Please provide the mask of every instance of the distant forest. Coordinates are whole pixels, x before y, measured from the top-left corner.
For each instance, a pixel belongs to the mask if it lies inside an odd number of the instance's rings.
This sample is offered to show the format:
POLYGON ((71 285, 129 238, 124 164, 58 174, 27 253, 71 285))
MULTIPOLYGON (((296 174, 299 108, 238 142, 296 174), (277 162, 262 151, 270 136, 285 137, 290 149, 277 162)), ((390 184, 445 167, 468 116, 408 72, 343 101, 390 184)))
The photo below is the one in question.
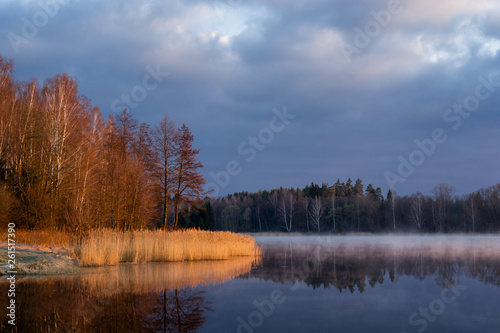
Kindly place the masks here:
POLYGON ((282 188, 269 191, 260 191, 256 193, 243 192, 211 200, 212 209, 215 217, 215 225, 217 229, 247 232, 274 231, 297 232, 387 232, 391 231, 404 232, 500 232, 500 184, 459 197, 454 195, 455 189, 450 184, 440 183, 432 189, 432 197, 418 193, 408 196, 398 196, 390 189, 384 198, 380 187, 375 188, 371 183, 365 187, 361 179, 354 181, 349 179, 345 182, 338 181, 332 185, 324 183, 320 185, 314 183, 302 189, 282 188))
POLYGON ((79 94, 77 80, 63 73, 48 79, 41 85, 34 79, 24 82, 15 81, 13 63, 0 57, 0 226, 4 228, 11 222, 16 223, 16 227, 28 229, 60 229, 81 234, 96 228, 127 230, 150 228, 193 228, 247 232, 283 231, 288 232, 381 232, 394 231, 441 232, 500 232, 500 184, 460 197, 454 196, 454 188, 447 184, 437 184, 430 197, 420 193, 401 197, 390 191, 384 196, 380 187, 365 186, 361 180, 310 185, 302 189, 283 188, 253 193, 243 192, 213 199, 204 189, 205 181, 199 170, 203 166, 198 159, 199 150, 193 147, 193 136, 185 123, 178 128, 166 115, 157 126, 140 123, 126 110, 105 120, 98 107, 93 106, 90 100, 79 94))

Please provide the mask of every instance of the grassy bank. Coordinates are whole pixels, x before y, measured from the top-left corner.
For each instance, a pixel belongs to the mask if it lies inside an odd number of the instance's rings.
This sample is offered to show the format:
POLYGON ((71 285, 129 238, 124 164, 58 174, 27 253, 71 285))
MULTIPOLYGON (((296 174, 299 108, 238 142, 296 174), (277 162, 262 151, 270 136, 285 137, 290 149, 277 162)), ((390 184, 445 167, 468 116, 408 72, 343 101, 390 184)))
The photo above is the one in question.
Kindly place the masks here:
MULTIPOLYGON (((55 272, 74 271, 77 266, 101 266, 125 263, 167 262, 228 259, 232 257, 245 256, 260 256, 260 250, 252 237, 228 232, 217 232, 194 230, 189 230, 169 232, 157 231, 143 231, 123 232, 108 230, 94 231, 85 237, 79 245, 71 234, 57 231, 24 231, 18 230, 16 236, 17 266, 21 274, 50 274, 55 272)), ((1 243, 0 259, 0 275, 5 270, 7 263, 7 244, 1 243)))
POLYGON ((16 271, 18 275, 54 275, 75 273, 79 271, 78 262, 68 251, 60 249, 56 250, 45 248, 40 248, 36 245, 21 245, 16 247, 16 255, 14 268, 12 270, 9 264, 9 259, 7 255, 7 248, 6 244, 0 244, 0 275, 4 275, 8 271, 16 271))
POLYGON ((120 232, 108 230, 92 232, 75 251, 76 257, 81 260, 81 266, 98 266, 129 262, 136 263, 171 261, 216 260, 225 259, 236 256, 254 256, 260 252, 252 237, 226 232, 218 232, 191 230, 169 232, 157 231, 148 231, 120 232))

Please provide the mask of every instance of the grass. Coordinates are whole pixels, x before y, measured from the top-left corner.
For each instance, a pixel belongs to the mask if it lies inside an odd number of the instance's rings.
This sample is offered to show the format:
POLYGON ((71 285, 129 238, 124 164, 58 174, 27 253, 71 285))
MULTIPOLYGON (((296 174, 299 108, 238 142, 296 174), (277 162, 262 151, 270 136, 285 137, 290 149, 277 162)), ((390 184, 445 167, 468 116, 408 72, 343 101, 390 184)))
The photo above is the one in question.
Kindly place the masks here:
MULTIPOLYGON (((78 271, 77 261, 74 257, 74 239, 73 235, 67 232, 57 231, 29 230, 16 229, 15 234, 15 254, 16 266, 14 270, 20 275, 28 274, 43 275, 51 275, 72 273, 78 271)), ((7 257, 8 245, 7 241, 0 241, 0 275, 3 275, 10 270, 7 257)))
POLYGON ((15 235, 16 233, 16 243, 30 244, 44 246, 55 245, 65 247, 70 247, 74 242, 74 237, 71 233, 60 231, 52 230, 48 231, 40 230, 28 230, 17 229, 15 235))
POLYGON ((189 230, 169 232, 157 231, 147 231, 121 232, 109 230, 93 231, 85 238, 80 246, 75 249, 75 256, 81 260, 81 266, 99 266, 130 262, 135 263, 210 260, 217 260, 226 259, 237 256, 254 256, 260 254, 260 250, 252 237, 228 232, 216 232, 196 230, 189 230))
MULTIPOLYGON (((167 262, 216 260, 247 256, 252 260, 260 256, 260 249, 253 238, 249 236, 227 232, 218 232, 194 230, 189 230, 169 232, 159 231, 144 231, 122 232, 110 230, 91 231, 80 243, 71 233, 58 231, 24 230, 16 230, 16 258, 19 263, 19 272, 27 274, 58 274, 76 270, 78 266, 102 266, 126 263, 167 262)), ((0 245, 0 276, 7 268, 7 243, 0 245)))

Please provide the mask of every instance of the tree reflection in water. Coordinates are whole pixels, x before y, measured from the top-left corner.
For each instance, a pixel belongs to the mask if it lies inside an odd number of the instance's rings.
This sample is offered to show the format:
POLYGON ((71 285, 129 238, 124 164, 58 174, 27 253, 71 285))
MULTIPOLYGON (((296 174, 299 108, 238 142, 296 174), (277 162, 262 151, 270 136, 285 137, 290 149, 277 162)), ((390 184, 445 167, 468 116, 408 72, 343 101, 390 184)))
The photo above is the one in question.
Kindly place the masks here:
POLYGON ((341 292, 345 290, 364 292, 368 283, 372 288, 378 283, 382 285, 387 277, 395 284, 401 276, 409 276, 421 280, 429 276, 433 277, 438 285, 444 288, 455 283, 458 277, 464 275, 478 280, 487 284, 500 285, 500 245, 496 239, 492 242, 465 244, 458 242, 448 242, 434 243, 428 242, 386 243, 382 242, 366 243, 334 243, 302 242, 298 241, 264 244, 262 251, 262 265, 241 277, 242 279, 257 278, 266 281, 289 283, 301 282, 314 289, 321 287, 327 288, 334 287, 341 292))
MULTIPOLYGON (((194 332, 205 323, 205 311, 211 311, 211 302, 204 297, 205 291, 197 289, 205 285, 222 283, 251 270, 258 263, 258 259, 249 256, 221 261, 212 261, 135 265, 123 265, 87 270, 88 274, 42 279, 32 278, 18 281, 16 294, 17 320, 16 326, 7 325, 5 320, 0 322, 0 332, 173 332, 194 332)), ((8 283, 0 282, 0 292, 7 294, 8 283)), ((0 313, 5 318, 6 312, 3 306, 0 313)))
POLYGON ((204 312, 208 310, 213 311, 210 305, 212 304, 203 297, 204 291, 197 291, 185 289, 181 290, 175 289, 173 291, 164 289, 156 306, 153 307, 153 311, 151 315, 151 321, 155 331, 172 332, 192 332, 202 327, 205 322, 204 312))
MULTIPOLYGON (((463 276, 500 287, 500 244, 495 237, 492 242, 477 242, 473 239, 468 244, 443 241, 434 237, 416 242, 407 241, 395 243, 363 239, 359 242, 343 242, 344 238, 338 238, 324 242, 303 242, 287 237, 285 242, 270 242, 263 245, 262 258, 242 258, 220 261, 133 265, 123 265, 86 271, 85 275, 19 280, 16 286, 16 307, 17 325, 13 328, 4 320, 0 321, 0 332, 87 332, 191 332, 200 329, 205 323, 207 311, 212 311, 212 304, 206 297, 204 285, 223 283, 234 278, 260 280, 291 284, 300 282, 311 289, 335 288, 342 292, 363 292, 370 287, 375 288, 382 283, 398 283, 398 279, 403 276, 421 280, 431 278, 442 288, 458 283, 458 279, 463 276)), ((0 293, 7 294, 8 283, 0 281, 0 293)), ((0 307, 0 316, 6 319, 6 307, 0 307)), ((240 299, 236 295, 233 301, 236 308, 240 299)))
POLYGON ((144 331, 155 332, 193 332, 200 328, 205 322, 204 311, 211 310, 210 303, 203 296, 204 292, 195 289, 187 288, 185 289, 164 290, 160 292, 154 292, 142 294, 137 294, 132 292, 115 294, 108 298, 99 298, 94 296, 87 304, 86 311, 79 313, 84 315, 79 318, 77 325, 72 325, 84 332, 140 332, 144 331))
MULTIPOLYGON (((19 320, 15 328, 19 332, 176 332, 193 332, 200 328, 205 322, 204 312, 211 309, 211 303, 203 297, 204 292, 189 288, 183 289, 165 290, 161 292, 142 293, 124 292, 102 297, 95 294, 87 295, 88 291, 80 286, 73 290, 65 290, 66 284, 61 285, 55 281, 39 284, 31 282, 21 284, 22 291, 19 296, 19 320), (54 295, 55 290, 60 291, 54 295), (28 300, 29 295, 33 296, 28 300)), ((1 332, 8 331, 9 327, 3 326, 1 332)))

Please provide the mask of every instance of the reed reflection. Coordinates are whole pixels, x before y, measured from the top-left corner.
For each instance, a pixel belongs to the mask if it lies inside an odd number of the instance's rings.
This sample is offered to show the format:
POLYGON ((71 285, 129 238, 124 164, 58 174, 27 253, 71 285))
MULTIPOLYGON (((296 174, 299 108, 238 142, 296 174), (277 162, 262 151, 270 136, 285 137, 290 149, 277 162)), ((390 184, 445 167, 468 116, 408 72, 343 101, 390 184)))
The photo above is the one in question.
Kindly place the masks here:
MULTIPOLYGON (((211 304, 204 296, 203 286, 222 283, 242 274, 249 272, 258 262, 254 257, 241 257, 220 261, 181 262, 173 263, 156 263, 140 265, 122 265, 92 269, 83 275, 42 279, 30 278, 19 281, 16 298, 18 306, 18 320, 16 327, 6 326, 5 321, 0 324, 0 331, 5 332, 155 332, 193 332, 202 327, 205 322, 205 311, 212 311, 211 304)), ((1 293, 6 292, 7 284, 3 281, 0 285, 1 293)), ((1 309, 1 315, 6 316, 5 310, 1 309)))

